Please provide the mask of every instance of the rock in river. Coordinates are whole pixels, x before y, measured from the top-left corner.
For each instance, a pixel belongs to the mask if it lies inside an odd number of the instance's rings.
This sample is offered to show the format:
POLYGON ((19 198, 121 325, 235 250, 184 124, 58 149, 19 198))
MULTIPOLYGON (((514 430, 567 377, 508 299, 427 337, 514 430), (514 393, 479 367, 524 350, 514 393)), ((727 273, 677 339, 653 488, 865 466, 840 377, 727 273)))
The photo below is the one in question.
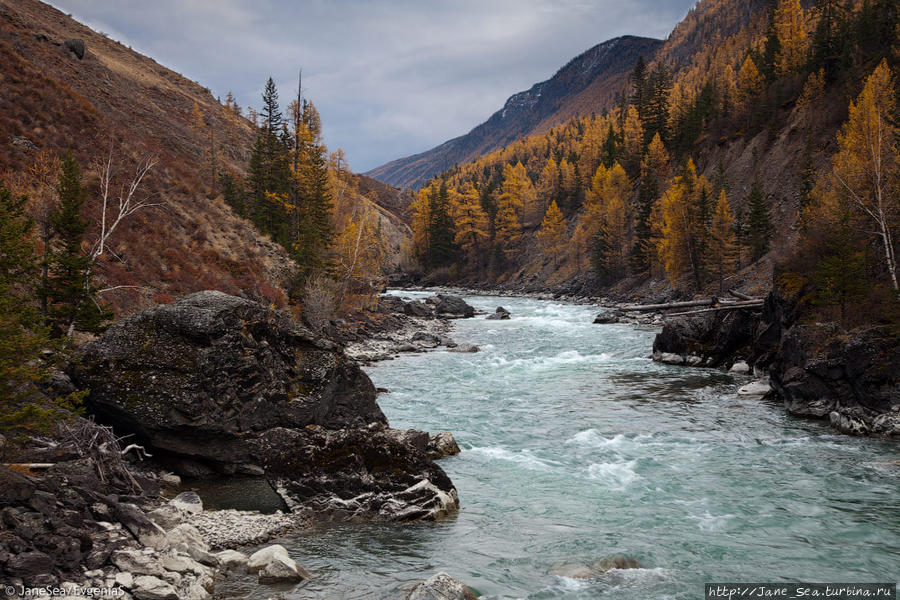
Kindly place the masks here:
MULTIPOLYGON (((90 391, 86 404, 101 420, 114 425, 119 433, 135 433, 140 441, 152 447, 156 458, 168 461, 172 469, 190 475, 210 470, 223 474, 263 474, 290 507, 350 517, 395 520, 436 519, 458 508, 457 493, 447 475, 426 456, 427 433, 407 433, 400 439, 388 433, 387 421, 375 400, 375 389, 367 375, 336 344, 319 337, 292 321, 289 315, 241 298, 210 291, 193 294, 166 306, 155 307, 113 325, 100 339, 85 345, 69 371, 77 385, 90 391)), ((182 496, 178 510, 191 510, 198 499, 182 496)), ((160 514, 160 519, 173 522, 178 515, 160 514)))
POLYGON ((372 422, 387 423, 375 400, 375 390, 368 377, 334 344, 318 337, 292 321, 288 315, 253 302, 214 291, 191 294, 171 304, 156 307, 114 324, 101 338, 86 345, 69 371, 77 386, 91 390, 86 402, 88 408, 119 431, 134 433, 160 451, 202 460, 224 474, 242 470, 242 465, 253 462, 245 436, 275 427, 303 427, 314 424, 329 427, 363 427, 372 422))

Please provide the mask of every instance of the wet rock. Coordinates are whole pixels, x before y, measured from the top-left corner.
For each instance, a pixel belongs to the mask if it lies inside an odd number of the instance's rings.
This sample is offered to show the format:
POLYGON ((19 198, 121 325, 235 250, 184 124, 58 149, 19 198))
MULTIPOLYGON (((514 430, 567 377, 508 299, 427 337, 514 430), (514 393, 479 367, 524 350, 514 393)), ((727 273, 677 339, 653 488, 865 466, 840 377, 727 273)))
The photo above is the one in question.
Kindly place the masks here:
POLYGON ((310 578, 310 574, 285 553, 273 553, 258 572, 258 580, 260 584, 296 583, 310 578))
POLYGON ((440 432, 429 437, 427 445, 427 451, 428 457, 434 460, 447 456, 459 454, 460 449, 452 433, 448 432, 440 432))
POLYGON ((226 474, 252 462, 246 441, 251 434, 276 426, 303 427, 314 424, 329 427, 352 427, 386 419, 376 403, 374 387, 368 377, 331 342, 317 336, 292 321, 290 316, 253 302, 215 291, 194 293, 166 306, 159 306, 114 324, 100 339, 85 345, 68 372, 79 387, 91 390, 85 404, 101 418, 117 427, 117 432, 137 434, 155 448, 182 459, 173 463, 173 469, 198 460, 226 474))
POLYGON ((441 345, 441 339, 439 336, 426 332, 417 332, 412 336, 412 341, 425 348, 435 348, 441 345))
POLYGON ((480 349, 477 345, 471 344, 461 344, 452 348, 448 348, 448 352, 463 353, 476 353, 480 351, 480 349))
POLYGON ((256 442, 256 452, 264 465, 270 481, 292 508, 300 508, 341 518, 361 518, 398 521, 438 519, 458 509, 457 492, 447 475, 415 446, 397 439, 393 432, 382 430, 328 430, 316 429, 294 430, 279 428, 269 431, 256 442))
POLYGON ((441 572, 418 584, 412 589, 406 597, 406 600, 476 600, 476 596, 468 587, 445 572, 441 572))
POLYGON ((618 309, 613 309, 597 315, 592 323, 597 324, 614 324, 622 322, 625 315, 625 313, 618 309))
POLYGON ((487 320, 509 320, 511 317, 510 313, 502 307, 497 307, 494 313, 491 314, 486 317, 487 320))
POLYGON ((748 383, 738 389, 737 394, 743 396, 757 396, 762 397, 768 394, 771 390, 771 386, 768 379, 760 379, 748 383))
POLYGON ((435 315, 446 318, 469 318, 473 317, 475 313, 474 308, 467 304, 461 297, 449 295, 438 295, 438 301, 435 307, 435 315))
POLYGON ((551 570, 551 574, 561 577, 580 579, 591 579, 599 577, 611 570, 616 569, 629 569, 642 568, 640 562, 633 558, 618 555, 603 559, 589 566, 585 564, 567 564, 554 566, 551 570))
POLYGON ((72 52, 72 54, 80 60, 85 56, 86 46, 84 40, 77 38, 66 40, 64 44, 67 49, 72 52))
POLYGON ((673 365, 685 365, 685 358, 678 354, 666 352, 654 352, 653 356, 653 360, 666 364, 673 365))
POLYGON ((747 355, 754 338, 754 334, 760 318, 748 310, 731 310, 669 319, 654 340, 653 349, 654 353, 698 356, 702 360, 697 364, 712 367, 719 367, 741 350, 747 355))
POLYGON ((743 361, 738 361, 733 364, 729 370, 729 372, 736 374, 747 374, 750 372, 750 368, 747 362, 743 361))
POLYGON ((830 422, 833 427, 846 434, 860 436, 864 436, 870 434, 870 429, 862 419, 835 411, 832 411, 829 415, 830 422))
POLYGON ((203 506, 200 496, 196 492, 190 491, 180 493, 168 503, 170 505, 180 510, 195 514, 202 512, 203 506))
POLYGON ((239 570, 246 569, 248 562, 248 557, 243 553, 233 550, 225 550, 215 554, 218 560, 221 568, 234 571, 239 570))

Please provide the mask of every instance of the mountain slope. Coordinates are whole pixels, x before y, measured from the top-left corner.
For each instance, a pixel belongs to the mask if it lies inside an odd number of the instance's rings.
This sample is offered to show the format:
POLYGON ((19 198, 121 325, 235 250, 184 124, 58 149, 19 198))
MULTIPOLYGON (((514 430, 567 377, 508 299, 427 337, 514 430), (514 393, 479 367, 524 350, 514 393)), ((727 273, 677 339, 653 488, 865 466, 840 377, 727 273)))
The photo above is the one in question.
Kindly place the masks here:
POLYGON ((393 161, 370 171, 365 174, 396 187, 421 187, 427 180, 459 163, 466 162, 486 153, 503 147, 523 137, 538 134, 577 115, 585 115, 608 108, 615 102, 615 97, 626 87, 628 78, 640 56, 651 58, 664 43, 658 40, 631 36, 625 36, 599 44, 569 62, 550 79, 534 85, 531 89, 511 96, 502 108, 467 134, 453 139, 425 152, 393 161))

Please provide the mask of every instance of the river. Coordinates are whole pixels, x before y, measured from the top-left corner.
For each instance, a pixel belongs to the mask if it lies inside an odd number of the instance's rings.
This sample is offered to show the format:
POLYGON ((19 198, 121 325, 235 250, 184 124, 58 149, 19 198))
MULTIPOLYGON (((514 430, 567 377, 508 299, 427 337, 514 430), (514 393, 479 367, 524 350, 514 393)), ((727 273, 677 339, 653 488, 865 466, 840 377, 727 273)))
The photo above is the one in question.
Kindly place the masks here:
MULTIPOLYGON (((487 321, 480 317, 455 322, 454 340, 479 345, 482 352, 410 354, 366 369, 376 385, 391 390, 378 400, 393 427, 454 432, 463 452, 440 462, 458 488, 462 508, 457 516, 439 523, 400 525, 352 524, 326 525, 279 540, 315 578, 285 592, 285 598, 399 599, 415 582, 444 569, 488 599, 694 599, 702 596, 704 581, 764 582, 769 581, 866 582, 897 581, 900 561, 900 466, 886 464, 900 458, 896 442, 842 436, 821 423, 789 417, 777 403, 736 396, 736 389, 749 379, 717 371, 660 365, 647 358, 656 330, 628 325, 591 325, 596 308, 540 300, 475 296, 465 299, 478 309, 492 311, 500 304, 513 314, 510 321, 487 321), (616 553, 639 559, 643 569, 612 571, 590 582, 554 576, 550 569, 559 564, 591 563, 616 553)), ((272 590, 261 586, 254 597, 267 598, 272 590)))

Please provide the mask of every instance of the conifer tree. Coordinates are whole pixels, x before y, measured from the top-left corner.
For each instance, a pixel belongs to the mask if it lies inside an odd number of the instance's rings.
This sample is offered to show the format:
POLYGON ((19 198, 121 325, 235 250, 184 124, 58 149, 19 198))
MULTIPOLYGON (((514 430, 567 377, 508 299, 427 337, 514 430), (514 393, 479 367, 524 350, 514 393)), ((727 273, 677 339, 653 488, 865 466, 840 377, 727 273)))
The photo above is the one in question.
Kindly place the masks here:
POLYGON ((779 76, 785 76, 793 74, 802 66, 806 64, 808 57, 809 40, 806 30, 806 16, 799 0, 780 0, 774 14, 774 27, 778 38, 779 46, 776 58, 776 71, 779 76))
POLYGON ((478 193, 471 184, 467 184, 461 191, 451 190, 451 208, 455 229, 455 236, 454 240, 458 248, 463 252, 472 265, 479 264, 481 255, 489 239, 489 223, 488 216, 482 207, 478 193))
POLYGON ((25 214, 26 198, 14 196, 0 179, 0 429, 20 425, 29 415, 18 407, 18 402, 32 391, 22 385, 40 380, 46 374, 35 359, 47 340, 44 329, 40 325, 40 315, 33 305, 38 269, 37 258, 34 252, 33 223, 25 214))
POLYGON ((630 265, 633 272, 640 273, 650 268, 652 258, 656 255, 651 233, 651 216, 661 192, 662 183, 668 175, 669 163, 669 156, 658 132, 650 142, 641 166, 641 178, 634 231, 635 239, 630 258, 630 265))
POLYGON ((86 193, 82 188, 80 171, 77 161, 69 153, 62 161, 58 186, 59 203, 51 213, 50 218, 56 246, 51 254, 48 283, 49 321, 54 327, 54 333, 70 336, 74 330, 89 332, 103 331, 105 322, 112 316, 110 312, 99 307, 93 298, 96 290, 91 281, 91 259, 82 248, 90 221, 82 215, 86 193))
POLYGON ((709 200, 711 196, 711 186, 704 176, 697 174, 693 160, 689 159, 681 173, 664 194, 660 206, 660 224, 661 236, 658 242, 658 253, 667 275, 673 284, 685 273, 689 273, 692 277, 695 289, 699 290, 702 286, 704 275, 704 252, 708 243, 709 220, 711 216, 709 209, 709 200))
POLYGON ((720 295, 725 294, 724 284, 725 276, 734 271, 736 260, 736 254, 735 235, 733 229, 733 218, 725 190, 721 189, 715 211, 712 217, 709 229, 709 247, 706 253, 707 263, 707 270, 718 282, 720 295))
POLYGON ((456 260, 457 253, 455 225, 450 213, 449 193, 446 182, 442 180, 438 186, 433 186, 430 202, 430 220, 429 227, 430 231, 427 264, 429 268, 437 268, 449 265, 456 260))
POLYGON ((897 92, 891 71, 886 61, 882 61, 869 77, 856 100, 850 103, 848 120, 837 135, 839 149, 832 159, 831 171, 825 174, 819 185, 818 195, 834 195, 850 205, 856 217, 876 235, 892 287, 897 291, 899 278, 894 239, 900 217, 900 193, 897 188, 900 177, 900 128, 897 124, 897 92))
POLYGON ((755 262, 764 256, 768 250, 772 229, 770 210, 764 194, 759 182, 754 182, 748 197, 747 239, 750 250, 750 261, 755 262))
POLYGON ((566 223, 564 218, 555 201, 553 201, 548 209, 542 221, 540 230, 537 235, 538 241, 544 254, 554 257, 561 253, 564 249, 566 244, 566 223))

